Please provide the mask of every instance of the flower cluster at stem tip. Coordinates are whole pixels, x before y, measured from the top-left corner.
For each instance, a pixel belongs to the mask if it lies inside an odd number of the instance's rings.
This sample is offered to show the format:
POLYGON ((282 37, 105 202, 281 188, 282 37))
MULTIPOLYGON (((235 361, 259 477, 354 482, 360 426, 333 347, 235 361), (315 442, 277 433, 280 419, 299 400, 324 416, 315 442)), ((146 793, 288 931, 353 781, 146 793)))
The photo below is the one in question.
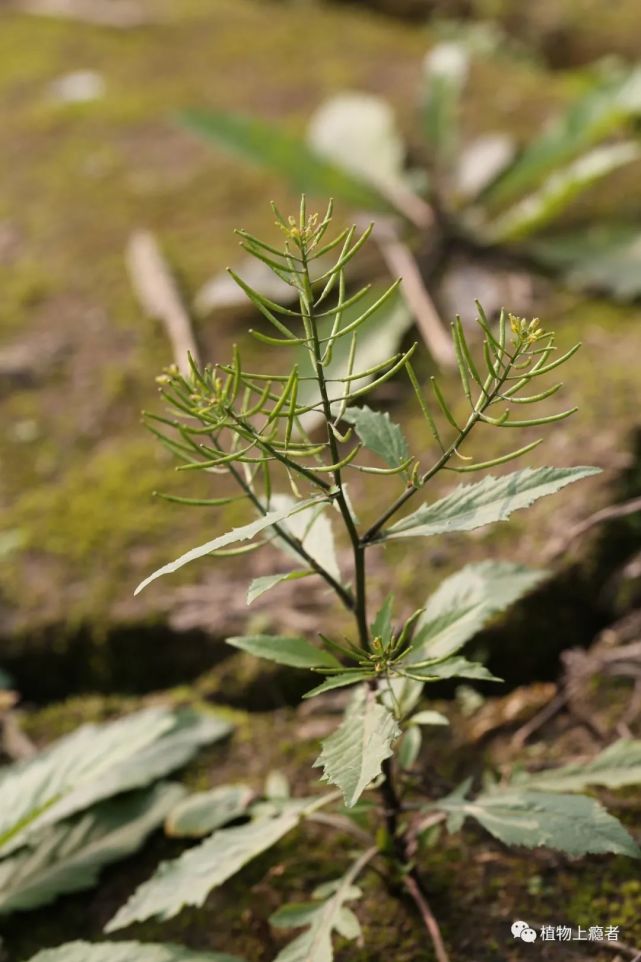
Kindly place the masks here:
POLYGON ((529 345, 534 343, 545 335, 545 330, 540 326, 540 320, 537 316, 528 323, 526 319, 513 314, 509 312, 508 317, 511 329, 517 342, 525 342, 529 345))

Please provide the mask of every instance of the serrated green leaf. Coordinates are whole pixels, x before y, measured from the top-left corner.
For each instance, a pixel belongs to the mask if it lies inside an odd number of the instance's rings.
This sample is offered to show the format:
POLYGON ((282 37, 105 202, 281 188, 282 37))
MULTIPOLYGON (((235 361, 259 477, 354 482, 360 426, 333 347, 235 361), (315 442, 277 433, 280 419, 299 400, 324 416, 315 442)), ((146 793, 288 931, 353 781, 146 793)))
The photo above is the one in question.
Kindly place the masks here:
POLYGON ((621 76, 604 82, 570 105, 566 112, 544 133, 532 141, 505 173, 490 187, 484 196, 492 203, 502 203, 516 196, 530 187, 551 171, 617 130, 630 118, 638 116, 641 111, 641 68, 636 68, 621 76))
POLYGON ((96 884, 103 868, 130 855, 141 847, 150 833, 161 825, 165 817, 185 792, 180 785, 160 785, 150 790, 131 793, 102 803, 85 813, 45 829, 34 840, 31 847, 23 849, 13 856, 0 861, 0 915, 32 909, 51 903, 61 895, 91 888, 96 884))
POLYGON ((240 958, 226 953, 194 951, 176 945, 133 942, 133 941, 93 943, 74 941, 52 949, 47 949, 37 953, 27 962, 244 962, 240 958))
POLYGON ((410 456, 408 444, 400 426, 391 420, 388 413, 375 411, 364 405, 360 407, 347 408, 343 415, 343 420, 353 425, 358 436, 367 449, 380 456, 391 468, 398 467, 406 462, 410 456))
POLYGON ((301 579, 310 576, 313 572, 307 568, 307 570, 286 572, 273 575, 263 576, 253 579, 248 589, 247 596, 247 604, 250 605, 259 597, 267 591, 281 583, 301 579))
POLYGON ((461 485, 450 494, 432 505, 424 505, 415 512, 382 532, 377 540, 383 541, 407 537, 426 536, 455 531, 467 531, 500 521, 507 520, 514 511, 527 507, 542 497, 555 493, 567 485, 600 472, 599 468, 589 467, 561 468, 542 467, 526 469, 499 477, 487 476, 479 482, 468 485, 461 485))
POLYGON ((559 216, 572 201, 590 186, 613 171, 639 158, 641 149, 635 142, 610 144, 599 147, 580 157, 567 167, 553 173, 535 193, 527 196, 499 216, 486 230, 487 236, 495 243, 520 240, 534 233, 559 216))
POLYGON ((619 739, 588 762, 571 764, 534 773, 516 772, 509 781, 514 788, 547 792, 568 792, 581 791, 592 784, 614 789, 641 783, 641 740, 619 739))
POLYGON ((189 838, 201 838, 245 814, 254 796, 251 789, 244 785, 228 785, 215 788, 209 791, 194 793, 180 800, 169 812, 165 821, 165 831, 170 837, 189 838))
POLYGON ((336 731, 322 742, 322 750, 313 767, 323 767, 322 780, 336 785, 342 790, 346 807, 352 807, 370 783, 380 774, 382 762, 392 754, 392 745, 400 734, 400 729, 392 713, 377 701, 376 694, 369 688, 361 687, 356 692, 347 710, 343 721, 336 731))
POLYGON ((304 700, 338 688, 344 687, 363 682, 376 676, 374 670, 364 670, 362 671, 354 671, 337 674, 329 676, 320 684, 303 695, 304 700))
POLYGON ((507 845, 517 845, 533 848, 543 846, 559 850, 571 855, 612 852, 637 857, 641 857, 641 851, 624 827, 594 799, 580 796, 514 790, 482 795, 471 801, 451 796, 436 803, 434 807, 460 818, 473 817, 490 833, 507 845))
POLYGON ((234 647, 247 652, 255 656, 279 663, 290 667, 301 668, 323 667, 328 668, 340 668, 340 662, 330 653, 313 645, 303 637, 296 637, 261 635, 230 637, 226 642, 234 647))
POLYGON ((6 855, 28 842, 31 836, 41 829, 118 793, 142 787, 185 764, 201 746, 226 736, 232 727, 228 722, 188 710, 173 712, 166 709, 152 708, 103 725, 86 724, 33 758, 7 767, 0 772, 0 791, 3 801, 0 811, 0 854, 6 855))
POLYGON ((368 181, 326 159, 303 141, 287 134, 277 126, 248 116, 222 111, 191 110, 182 113, 182 121, 190 130, 239 156, 273 170, 287 178, 298 192, 340 198, 355 207, 367 210, 390 211, 390 205, 368 181))
POLYGON ((394 602, 394 596, 390 593, 386 598, 383 604, 376 614, 371 626, 371 632, 374 639, 381 639, 384 649, 390 644, 392 637, 392 614, 394 602))
POLYGON ((162 576, 174 572, 189 563, 239 541, 252 539, 260 532, 286 519, 297 512, 321 503, 321 499, 313 498, 305 501, 301 501, 280 510, 271 511, 253 522, 234 529, 186 552, 174 561, 167 564, 158 569, 142 581, 134 591, 135 596, 152 582, 162 576))
POLYGON ((546 572, 504 562, 485 561, 468 565, 452 576, 446 579, 428 600, 423 613, 417 622, 412 649, 404 663, 410 663, 428 658, 438 658, 454 654, 483 627, 490 617, 503 610, 538 585, 545 577, 546 572))
POLYGON ((238 872, 243 866, 275 844, 298 825, 300 818, 310 805, 309 799, 295 804, 290 802, 283 813, 273 818, 263 817, 244 825, 219 830, 200 844, 184 852, 179 858, 161 863, 152 877, 139 887, 105 927, 107 933, 129 926, 132 922, 155 918, 166 920, 175 916, 187 905, 201 906, 210 892, 238 872))

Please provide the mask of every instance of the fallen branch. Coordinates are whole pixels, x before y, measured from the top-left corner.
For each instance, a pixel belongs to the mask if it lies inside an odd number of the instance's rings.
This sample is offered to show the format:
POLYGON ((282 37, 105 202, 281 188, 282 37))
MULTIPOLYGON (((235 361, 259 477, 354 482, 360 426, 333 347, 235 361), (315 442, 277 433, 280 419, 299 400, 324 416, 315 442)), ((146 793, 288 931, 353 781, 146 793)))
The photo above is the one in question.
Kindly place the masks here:
POLYGON ((568 532, 552 540, 547 547, 545 554, 549 560, 553 560, 565 552, 573 541, 597 525, 620 518, 632 515, 641 511, 641 498, 637 498, 604 508, 570 528, 568 532))
POLYGON ((377 228, 372 235, 391 274, 402 279, 401 291, 416 320, 417 325, 425 343, 436 362, 442 367, 453 368, 456 362, 451 339, 445 328, 434 303, 425 286, 415 259, 409 247, 401 240, 394 222, 390 219, 377 222, 377 228))
POLYGON ((200 354, 193 330, 190 316, 180 296, 176 283, 153 235, 147 231, 136 231, 130 238, 127 246, 126 259, 131 282, 141 306, 147 315, 161 321, 164 325, 172 347, 174 361, 182 374, 187 375, 191 370, 187 359, 190 353, 196 363, 200 365, 200 354))

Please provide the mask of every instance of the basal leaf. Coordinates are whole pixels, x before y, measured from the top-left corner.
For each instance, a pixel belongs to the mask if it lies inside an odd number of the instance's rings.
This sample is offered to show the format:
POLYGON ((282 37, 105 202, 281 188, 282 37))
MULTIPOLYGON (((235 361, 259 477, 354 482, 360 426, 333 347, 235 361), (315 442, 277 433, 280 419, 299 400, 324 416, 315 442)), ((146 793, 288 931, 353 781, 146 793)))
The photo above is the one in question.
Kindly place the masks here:
POLYGON ((248 116, 222 111, 190 110, 182 114, 182 121, 190 130, 239 156, 284 175, 297 191, 327 197, 337 197, 356 207, 368 210, 389 211, 390 205, 367 179, 332 162, 301 140, 286 133, 277 126, 248 116))
POLYGON ((641 149, 634 141, 601 146, 580 157, 567 167, 553 173, 535 193, 527 196, 499 216, 485 231, 493 243, 520 240, 534 233, 559 216, 572 201, 591 185, 613 171, 639 158, 641 149))
POLYGON ((621 127, 628 119, 639 115, 641 111, 641 68, 635 68, 628 73, 600 84, 572 104, 560 118, 526 148, 516 160, 485 194, 485 198, 492 203, 503 203, 523 192, 538 182, 552 170, 568 161, 621 127))
POLYGON ((181 799, 169 812, 165 821, 165 831, 170 837, 187 838, 201 838, 245 814, 254 796, 252 791, 247 785, 224 785, 208 791, 198 792, 181 799))
POLYGON ((631 300, 641 295, 641 233, 637 228, 627 225, 594 226, 579 233, 573 232, 551 237, 538 238, 527 243, 527 252, 542 264, 565 273, 565 279, 569 286, 583 290, 603 290, 622 301, 631 300))
POLYGON ((392 754, 392 745, 401 732, 392 713, 377 701, 375 692, 363 686, 357 690, 341 724, 336 731, 322 742, 322 752, 313 767, 323 767, 322 780, 335 784, 342 790, 346 807, 352 807, 370 783, 380 774, 383 761, 392 754))
POLYGON ((507 845, 519 845, 531 848, 542 846, 553 848, 574 856, 596 853, 612 852, 639 858, 641 852, 627 830, 594 799, 581 796, 514 790, 482 795, 471 801, 459 797, 442 799, 434 807, 452 814, 458 822, 461 817, 473 817, 490 833, 507 845))
POLYGON ((460 486, 449 495, 431 505, 424 505, 415 512, 384 531, 379 537, 381 541, 404 537, 427 536, 455 531, 469 531, 498 521, 507 520, 514 511, 527 507, 540 498, 556 492, 571 483, 598 473, 600 469, 591 467, 559 468, 544 467, 533 469, 529 468, 499 477, 488 476, 474 484, 460 486))
POLYGON ((423 126, 428 146, 438 166, 443 167, 452 160, 458 140, 460 99, 466 82, 469 70, 469 53, 464 44, 449 41, 439 44, 427 53, 424 62, 425 90, 423 108, 423 126))
POLYGON ((307 142, 314 152, 348 173, 374 186, 397 188, 405 186, 404 170, 405 146, 396 125, 393 111, 389 104, 381 98, 370 94, 347 92, 337 95, 324 102, 314 113, 308 127, 307 142))
POLYGON ((570 764, 555 768, 532 773, 518 772, 510 779, 514 788, 547 792, 570 792, 581 791, 592 784, 614 789, 634 785, 641 783, 641 740, 621 739, 612 744, 589 762, 570 764))
POLYGON ((308 576, 314 572, 308 569, 301 571, 294 571, 259 577, 252 580, 247 593, 247 604, 250 605, 260 596, 279 584, 286 582, 300 579, 308 576))
POLYGON ((359 407, 347 408, 343 415, 343 419, 354 426, 356 433, 367 449, 378 455, 391 467, 398 467, 409 459, 410 455, 408 444, 400 426, 391 420, 387 412, 376 412, 365 406, 359 407))
POLYGON ((0 854, 5 855, 25 844, 39 830, 113 795, 146 785, 185 764, 203 744, 214 741, 228 734, 232 726, 212 716, 204 716, 189 710, 177 712, 154 707, 103 725, 84 725, 33 758, 7 767, 0 774, 0 795, 4 803, 0 807, 0 854))
POLYGON ((244 962, 240 958, 224 953, 189 950, 177 945, 134 942, 130 941, 93 943, 74 941, 55 948, 43 950, 31 958, 28 962, 244 962))
POLYGON ((313 645, 303 638, 263 635, 231 637, 226 642, 234 647, 259 657, 295 668, 306 668, 317 667, 336 668, 340 667, 340 662, 330 653, 313 645))
POLYGON ((61 895, 90 888, 96 884, 103 868, 130 855, 141 847, 150 833, 161 825, 166 815, 185 792, 179 785, 161 785, 150 790, 132 793, 102 803, 85 813, 44 829, 31 846, 0 862, 0 914, 5 915, 46 905, 61 895))
POLYGON ((161 863, 153 876, 139 887, 105 927, 107 933, 129 926, 132 922, 155 918, 166 920, 176 915, 187 905, 201 906, 211 891, 236 873, 250 861, 275 844, 296 826, 309 803, 300 802, 297 807, 290 803, 286 811, 273 818, 261 818, 241 826, 221 829, 197 846, 186 851, 177 859, 161 863))
POLYGON ((177 559, 159 568, 139 584, 134 593, 138 594, 153 581, 166 574, 172 573, 189 563, 239 541, 252 539, 259 533, 298 512, 321 502, 317 497, 305 501, 301 501, 280 510, 271 511, 251 523, 244 525, 188 551, 177 559))

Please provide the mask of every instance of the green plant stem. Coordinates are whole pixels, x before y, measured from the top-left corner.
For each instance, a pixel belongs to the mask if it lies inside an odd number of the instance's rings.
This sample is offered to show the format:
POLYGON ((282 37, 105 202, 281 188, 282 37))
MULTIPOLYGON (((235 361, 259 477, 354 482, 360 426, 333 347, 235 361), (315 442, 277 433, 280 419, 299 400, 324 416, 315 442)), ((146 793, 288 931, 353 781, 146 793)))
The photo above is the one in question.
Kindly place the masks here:
MULTIPOLYGON (((309 567, 322 577, 335 592, 348 611, 355 612, 355 600, 351 592, 338 581, 308 553, 299 539, 289 533, 280 524, 273 524, 273 528, 281 539, 287 543, 306 563, 309 567)), ((253 504, 264 517, 268 511, 232 463, 229 468, 231 474, 253 504)))
MULTIPOLYGON (((369 632, 367 622, 366 577, 364 549, 344 492, 341 469, 338 467, 332 472, 336 490, 335 498, 352 546, 355 584, 354 609, 360 643, 364 650, 369 650, 369 632)), ((328 443, 333 464, 338 464, 341 460, 336 438, 331 428, 332 414, 323 365, 321 347, 312 306, 312 290, 308 271, 306 251, 302 250, 307 290, 307 298, 301 294, 300 304, 307 335, 311 342, 312 357, 316 373, 327 430, 328 443)))
POLYGON ((400 831, 399 820, 402 808, 394 780, 394 771, 392 757, 382 762, 383 778, 380 788, 380 792, 383 802, 386 826, 392 847, 395 862, 403 877, 404 888, 415 903, 425 927, 430 936, 438 962, 450 962, 437 921, 431 910, 426 896, 424 883, 416 867, 408 868, 411 863, 406 840, 400 831))

